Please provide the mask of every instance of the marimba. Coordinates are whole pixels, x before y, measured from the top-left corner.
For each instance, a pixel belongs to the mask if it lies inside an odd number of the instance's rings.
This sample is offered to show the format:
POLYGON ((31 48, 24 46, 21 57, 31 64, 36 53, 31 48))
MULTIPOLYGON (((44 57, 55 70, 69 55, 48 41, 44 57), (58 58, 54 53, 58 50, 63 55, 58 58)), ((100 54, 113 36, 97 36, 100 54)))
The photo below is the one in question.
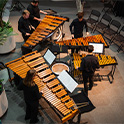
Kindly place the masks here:
POLYGON ((24 44, 23 46, 26 47, 31 47, 29 46, 33 47, 37 45, 37 44, 45 39, 59 27, 65 23, 63 22, 70 20, 66 17, 65 17, 54 15, 46 15, 42 21, 40 23, 35 30, 24 44))
POLYGON ((34 80, 34 82, 38 85, 39 91, 39 92, 43 91, 43 96, 52 106, 58 110, 61 116, 61 120, 63 124, 64 123, 72 118, 77 114, 79 113, 78 109, 74 107, 77 105, 75 104, 68 94, 65 89, 60 82, 52 72, 48 65, 45 61, 43 57, 42 57, 40 53, 37 53, 37 51, 34 51, 10 62, 6 63, 6 66, 9 68, 22 78, 25 78, 26 75, 28 70, 33 69, 35 69, 37 74, 37 75, 34 80))
MULTIPOLYGON (((110 55, 106 55, 100 54, 102 55, 95 54, 95 55, 98 59, 100 67, 101 66, 113 65, 117 65, 117 61, 115 57, 111 57, 110 55)), ((78 55, 80 54, 74 53, 73 52, 74 61, 73 59, 74 65, 75 70, 77 68, 75 67, 80 67, 81 61, 82 58, 87 56, 85 55, 87 54, 82 54, 82 56, 78 55)))
MULTIPOLYGON (((100 75, 103 76, 107 76, 110 82, 111 84, 114 78, 113 77, 114 74, 116 65, 118 64, 116 58, 114 57, 109 56, 111 55, 106 55, 100 54, 102 55, 95 54, 95 55, 98 59, 99 64, 101 67, 108 66, 112 65, 112 69, 108 75, 100 75), (111 82, 109 76, 111 76, 112 77, 112 81, 111 82)), ((74 65, 74 69, 76 69, 76 68, 81 66, 81 59, 84 57, 86 57, 86 54, 82 54, 81 57, 79 54, 75 53, 73 53, 74 60, 73 61, 74 65)), ((76 76, 82 73, 78 70, 74 70, 74 76, 76 76)))
POLYGON ((60 46, 64 45, 71 46, 69 47, 74 46, 72 47, 76 46, 74 47, 79 46, 88 46, 89 42, 102 43, 104 43, 104 45, 107 49, 109 47, 108 43, 104 40, 101 34, 97 35, 96 35, 85 37, 79 38, 71 39, 63 41, 56 42, 56 44, 59 44, 60 46))

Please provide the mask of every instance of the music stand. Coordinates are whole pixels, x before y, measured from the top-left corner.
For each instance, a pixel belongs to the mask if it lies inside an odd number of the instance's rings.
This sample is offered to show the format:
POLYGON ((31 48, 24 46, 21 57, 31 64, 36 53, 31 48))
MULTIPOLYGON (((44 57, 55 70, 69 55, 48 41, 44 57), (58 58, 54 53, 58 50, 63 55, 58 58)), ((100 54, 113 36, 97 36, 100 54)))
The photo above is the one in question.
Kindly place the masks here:
POLYGON ((16 11, 14 10, 21 11, 23 11, 21 10, 25 8, 23 4, 18 0, 14 0, 13 4, 10 11, 16 11))
POLYGON ((52 45, 50 48, 50 50, 54 53, 58 53, 55 55, 59 54, 59 61, 60 59, 60 53, 67 53, 68 56, 68 47, 66 46, 59 46, 57 43, 56 45, 52 45))
POLYGON ((99 43, 93 42, 89 42, 89 45, 93 45, 94 49, 93 53, 100 54, 104 54, 104 43, 99 43))
MULTIPOLYGON (((79 112, 77 123, 80 124, 81 114, 89 112, 95 109, 96 108, 92 103, 89 98, 88 98, 84 92, 83 90, 81 93, 71 96, 72 99, 73 97, 73 99, 76 104, 78 108, 79 112)), ((72 119, 71 122, 73 119, 72 117, 72 119)))

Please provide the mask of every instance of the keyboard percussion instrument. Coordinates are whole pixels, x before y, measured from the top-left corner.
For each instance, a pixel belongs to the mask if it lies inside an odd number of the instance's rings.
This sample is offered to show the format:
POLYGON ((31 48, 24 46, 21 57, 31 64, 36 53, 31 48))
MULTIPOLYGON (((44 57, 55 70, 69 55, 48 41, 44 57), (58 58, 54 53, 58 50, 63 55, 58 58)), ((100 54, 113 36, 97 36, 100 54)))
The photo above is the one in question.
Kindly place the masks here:
MULTIPOLYGON (((109 55, 97 54, 94 55, 98 58, 98 60, 100 67, 111 66, 112 66, 112 68, 110 72, 111 73, 109 73, 106 75, 99 75, 102 77, 107 76, 110 83, 112 83, 114 79, 115 78, 113 78, 116 66, 118 64, 116 58, 109 55), (112 78, 112 82, 110 79, 110 75, 112 78)), ((78 53, 73 53, 73 58, 74 58, 73 62, 74 66, 74 77, 75 77, 82 74, 82 72, 76 69, 78 66, 78 69, 81 65, 81 59, 87 56, 86 55, 84 52, 82 55, 76 54, 78 53)))
MULTIPOLYGON (((111 57, 110 55, 106 55, 100 54, 102 55, 95 54, 95 55, 98 59, 99 65, 102 66, 113 65, 117 65, 117 61, 115 57, 111 57)), ((73 53, 74 61, 73 59, 74 65, 75 70, 77 68, 75 67, 80 67, 81 61, 82 58, 86 57, 86 54, 82 54, 81 57, 79 54, 75 53, 73 53)))
POLYGON ((25 47, 35 47, 36 45, 44 40, 50 36, 50 34, 51 34, 62 25, 65 23, 63 22, 70 20, 66 17, 64 17, 56 15, 45 15, 45 17, 43 19, 32 34, 30 36, 27 40, 23 45, 25 47))
POLYGON ((105 48, 108 48, 109 47, 108 43, 104 40, 101 34, 97 35, 96 35, 84 37, 72 39, 62 41, 56 42, 55 43, 60 45, 61 46, 65 45, 70 47, 73 46, 71 47, 81 46, 79 47, 84 46, 85 47, 89 45, 89 42, 102 43, 104 43, 105 48))
POLYGON ((41 54, 36 51, 29 53, 21 57, 5 64, 9 68, 19 76, 24 79, 25 78, 28 71, 28 70, 32 69, 36 70, 36 75, 34 79, 34 81, 37 85, 39 89, 39 92, 43 91, 43 96, 47 102, 54 107, 54 108, 58 110, 61 116, 61 120, 63 124, 64 123, 72 118, 77 114, 79 113, 79 112, 72 98, 71 99, 64 87, 61 83, 56 77, 49 67, 45 60, 41 55, 41 54))
MULTIPOLYGON (((19 58, 6 63, 6 67, 10 69, 17 75, 23 79, 26 77, 27 72, 31 69, 37 70, 36 71, 36 76, 34 77, 34 81, 43 97, 47 102, 54 110, 60 118, 62 123, 64 123, 71 120, 72 119, 78 114, 85 113, 82 111, 81 113, 80 108, 89 105, 89 101, 82 102, 83 101, 83 95, 81 97, 78 96, 79 102, 80 101, 80 97, 82 99, 82 101, 77 104, 74 100, 73 96, 69 96, 69 94, 67 90, 57 77, 63 70, 70 71, 72 71, 69 67, 68 65, 59 62, 51 66, 40 53, 36 51, 30 52, 37 45, 43 42, 48 38, 57 34, 62 36, 62 37, 58 37, 58 40, 54 40, 53 47, 54 45, 56 46, 52 48, 58 47, 58 51, 57 54, 62 52, 62 49, 64 52, 63 46, 67 47, 66 48, 65 52, 62 53, 68 53, 68 47, 69 49, 80 48, 78 49, 83 48, 84 51, 89 45, 89 43, 102 43, 104 44, 104 48, 109 48, 109 45, 102 36, 101 34, 90 36, 65 40, 63 40, 63 23, 64 25, 65 21, 69 21, 69 18, 67 17, 56 15, 50 15, 55 13, 57 13, 56 12, 50 9, 46 10, 44 10, 50 14, 45 15, 45 16, 27 40, 22 46, 21 48, 24 55, 23 56, 19 58), (61 39, 63 41, 59 41, 61 39), (27 53, 29 54, 24 54, 27 53)), ((94 54, 98 59, 98 60, 100 67, 108 66, 110 65, 114 66, 111 71, 107 76, 110 82, 111 83, 112 83, 114 78, 113 77, 114 74, 116 65, 118 64, 116 58, 109 55, 98 54, 94 54), (110 81, 109 76, 111 76, 112 77, 112 81, 110 81)), ((82 53, 84 54, 80 55, 77 53, 73 53, 73 57, 71 56, 73 59, 73 65, 74 69, 73 71, 74 77, 81 75, 83 73, 76 68, 80 68, 81 64, 82 58, 86 57, 87 53, 82 53)), ((42 106, 42 101, 38 103, 42 106)), ((85 107, 85 111, 87 111, 86 109, 85 107)), ((91 111, 90 109, 88 112, 91 111)))

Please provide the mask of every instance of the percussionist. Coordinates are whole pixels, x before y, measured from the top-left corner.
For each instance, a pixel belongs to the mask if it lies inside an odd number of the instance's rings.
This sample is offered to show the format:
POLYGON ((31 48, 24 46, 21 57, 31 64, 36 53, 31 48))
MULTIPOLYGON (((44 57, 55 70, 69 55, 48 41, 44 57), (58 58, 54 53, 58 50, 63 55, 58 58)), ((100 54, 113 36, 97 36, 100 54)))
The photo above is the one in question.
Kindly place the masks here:
POLYGON ((100 67, 99 65, 98 58, 95 56, 93 54, 94 47, 91 45, 89 45, 88 48, 88 55, 86 57, 82 58, 81 67, 76 69, 80 69, 78 70, 82 71, 83 80, 84 84, 84 90, 87 96, 88 96, 88 84, 87 84, 89 81, 89 90, 91 90, 93 86, 93 77, 96 70, 96 69, 100 67))
MULTIPOLYGON (((88 29, 87 23, 85 19, 83 19, 83 13, 82 12, 78 12, 77 16, 79 17, 75 19, 74 19, 70 25, 70 31, 73 39, 74 38, 78 38, 83 37, 83 30, 84 26, 85 26, 87 34, 88 35, 89 34, 88 29), (73 27, 74 29, 75 30, 72 29, 73 27)), ((72 49, 71 53, 73 54, 74 53, 74 49, 72 49)), ((76 53, 78 53, 78 47, 76 50, 76 53)))
POLYGON ((27 40, 35 29, 31 24, 29 20, 29 18, 30 12, 28 10, 24 10, 22 13, 22 15, 19 20, 18 23, 18 29, 22 34, 22 36, 25 42, 27 40))
POLYGON ((30 13, 30 18, 29 19, 32 25, 36 28, 39 24, 41 20, 40 17, 40 13, 47 14, 47 13, 41 10, 40 10, 38 6, 39 2, 38 0, 35 0, 31 1, 31 2, 27 8, 27 9, 30 13))

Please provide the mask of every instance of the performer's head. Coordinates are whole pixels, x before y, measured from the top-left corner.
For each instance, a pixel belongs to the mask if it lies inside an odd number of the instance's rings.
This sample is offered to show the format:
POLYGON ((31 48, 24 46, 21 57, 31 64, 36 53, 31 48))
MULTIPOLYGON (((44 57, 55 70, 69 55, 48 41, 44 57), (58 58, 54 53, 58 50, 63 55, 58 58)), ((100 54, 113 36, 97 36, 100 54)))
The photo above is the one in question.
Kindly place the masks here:
POLYGON ((82 21, 84 15, 83 12, 78 12, 77 14, 79 21, 82 21))
POLYGON ((91 53, 92 53, 94 49, 93 45, 89 45, 88 48, 88 52, 91 53))
POLYGON ((26 75, 26 79, 25 77, 24 82, 25 85, 30 87, 35 85, 34 81, 33 81, 36 75, 36 71, 33 69, 32 69, 28 71, 26 75))
POLYGON ((32 0, 33 7, 34 6, 38 6, 39 2, 39 0, 32 0))
POLYGON ((31 13, 27 10, 24 10, 22 13, 22 15, 24 19, 28 19, 30 14, 31 13))

